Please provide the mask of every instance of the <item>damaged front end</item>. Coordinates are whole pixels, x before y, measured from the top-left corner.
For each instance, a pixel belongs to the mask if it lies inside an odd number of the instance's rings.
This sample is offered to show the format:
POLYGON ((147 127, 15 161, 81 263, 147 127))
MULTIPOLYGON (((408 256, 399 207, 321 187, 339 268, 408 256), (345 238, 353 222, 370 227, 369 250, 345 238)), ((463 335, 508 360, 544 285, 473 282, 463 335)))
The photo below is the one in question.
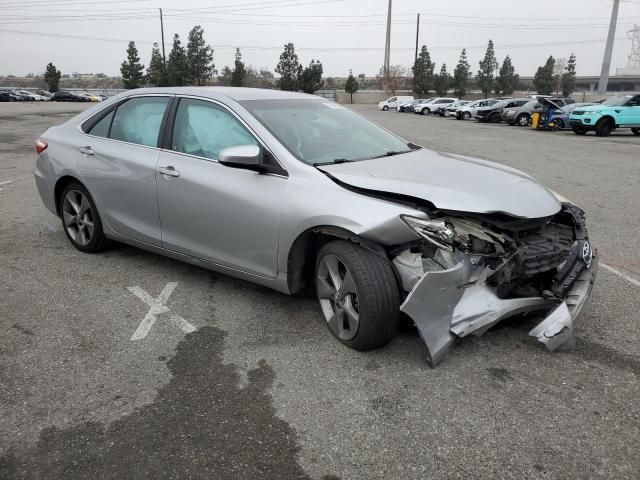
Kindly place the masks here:
POLYGON ((401 308, 415 323, 428 348, 433 367, 443 359, 456 337, 464 337, 470 334, 481 335, 501 320, 523 313, 543 312, 546 318, 529 333, 552 350, 574 343, 573 321, 580 312, 588 297, 595 279, 598 259, 589 242, 583 211, 569 203, 564 203, 559 213, 551 217, 536 219, 519 219, 505 215, 464 214, 457 212, 441 212, 426 219, 408 216, 402 217, 405 224, 420 236, 420 240, 401 246, 392 252, 393 261, 407 296, 401 308))

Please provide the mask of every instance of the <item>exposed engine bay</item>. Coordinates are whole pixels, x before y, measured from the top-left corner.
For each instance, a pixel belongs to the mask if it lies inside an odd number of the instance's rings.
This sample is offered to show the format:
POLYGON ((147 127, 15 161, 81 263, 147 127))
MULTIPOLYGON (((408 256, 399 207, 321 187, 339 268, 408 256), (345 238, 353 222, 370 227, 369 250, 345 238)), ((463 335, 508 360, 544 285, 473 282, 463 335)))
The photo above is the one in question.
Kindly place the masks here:
POLYGON ((560 212, 550 218, 522 219, 500 214, 465 214, 458 212, 429 212, 429 219, 404 216, 403 221, 420 236, 421 240, 399 246, 390 252, 407 298, 400 309, 413 319, 428 347, 432 365, 439 363, 455 338, 472 334, 479 335, 504 318, 527 312, 550 312, 544 322, 530 332, 551 350, 573 342, 573 319, 578 313, 589 293, 594 280, 597 261, 589 243, 583 211, 569 203, 564 203, 560 212))

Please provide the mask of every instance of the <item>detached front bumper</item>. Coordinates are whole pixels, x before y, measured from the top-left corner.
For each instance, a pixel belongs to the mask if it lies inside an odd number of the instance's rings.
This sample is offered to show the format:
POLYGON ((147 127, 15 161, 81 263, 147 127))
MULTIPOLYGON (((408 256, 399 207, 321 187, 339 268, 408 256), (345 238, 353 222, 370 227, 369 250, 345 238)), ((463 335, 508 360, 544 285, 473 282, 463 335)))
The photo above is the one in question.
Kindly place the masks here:
POLYGON ((502 320, 520 314, 537 311, 546 311, 545 319, 529 332, 552 351, 562 346, 571 346, 575 343, 574 330, 574 321, 580 313, 590 295, 597 274, 598 258, 594 252, 590 265, 584 265, 562 299, 554 299, 539 297, 500 299, 493 288, 487 285, 486 279, 492 272, 484 267, 474 267, 466 258, 449 270, 427 272, 412 289, 400 309, 412 318, 426 344, 433 367, 440 363, 457 337, 464 337, 471 334, 478 336, 502 320))

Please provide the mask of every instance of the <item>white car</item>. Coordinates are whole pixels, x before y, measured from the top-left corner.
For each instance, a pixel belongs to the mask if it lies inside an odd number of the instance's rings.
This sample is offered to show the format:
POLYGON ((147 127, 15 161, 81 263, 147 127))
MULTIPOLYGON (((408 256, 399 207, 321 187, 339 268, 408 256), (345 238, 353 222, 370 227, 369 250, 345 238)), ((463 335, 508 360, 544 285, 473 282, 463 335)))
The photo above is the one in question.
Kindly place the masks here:
POLYGON ((16 92, 21 95, 25 95, 30 97, 33 101, 42 101, 49 100, 43 96, 33 92, 24 90, 20 90, 16 92))
POLYGON ((456 119, 461 120, 468 120, 474 118, 479 108, 490 106, 494 104, 499 102, 501 100, 495 99, 484 99, 472 103, 463 107, 456 111, 456 119))
POLYGON ((415 113, 419 113, 424 115, 428 115, 436 112, 440 108, 444 108, 454 103, 459 100, 457 98, 439 97, 435 97, 430 102, 417 106, 414 110, 415 113))
POLYGON ((404 103, 409 103, 413 102, 414 98, 413 96, 393 96, 385 100, 378 103, 378 108, 384 111, 388 111, 391 108, 396 108, 399 104, 404 103))

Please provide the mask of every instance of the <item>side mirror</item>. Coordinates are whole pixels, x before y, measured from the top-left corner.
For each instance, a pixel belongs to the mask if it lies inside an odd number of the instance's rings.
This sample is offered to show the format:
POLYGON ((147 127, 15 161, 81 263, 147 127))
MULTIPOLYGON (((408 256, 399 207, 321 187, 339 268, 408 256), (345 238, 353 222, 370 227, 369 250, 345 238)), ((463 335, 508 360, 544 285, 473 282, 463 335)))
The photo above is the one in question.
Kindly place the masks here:
POLYGON ((221 164, 237 168, 241 168, 254 169, 262 163, 262 151, 259 146, 250 144, 252 145, 240 145, 226 148, 220 151, 218 160, 221 164))

